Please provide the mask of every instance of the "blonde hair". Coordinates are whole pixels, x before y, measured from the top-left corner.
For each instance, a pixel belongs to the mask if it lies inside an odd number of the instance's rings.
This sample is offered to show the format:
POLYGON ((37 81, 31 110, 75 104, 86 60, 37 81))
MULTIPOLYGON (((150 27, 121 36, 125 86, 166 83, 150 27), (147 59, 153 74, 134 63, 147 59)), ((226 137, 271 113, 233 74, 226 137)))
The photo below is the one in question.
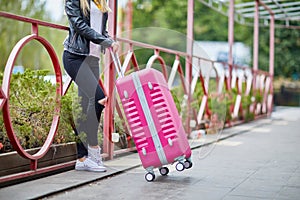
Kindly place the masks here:
MULTIPOLYGON (((111 12, 111 10, 107 4, 106 0, 92 0, 101 12, 105 13, 106 12, 111 12)), ((90 8, 88 0, 80 0, 80 6, 83 11, 84 15, 87 15, 89 10, 90 10, 90 8)))

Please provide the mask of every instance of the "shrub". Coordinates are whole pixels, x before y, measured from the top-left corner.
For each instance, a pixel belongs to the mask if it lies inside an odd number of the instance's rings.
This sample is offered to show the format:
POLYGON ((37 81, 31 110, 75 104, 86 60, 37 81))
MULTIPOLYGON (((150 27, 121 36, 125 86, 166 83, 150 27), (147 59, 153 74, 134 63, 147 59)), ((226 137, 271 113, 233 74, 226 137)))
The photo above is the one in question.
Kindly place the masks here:
MULTIPOLYGON (((39 147, 43 144, 49 132, 54 114, 55 114, 56 96, 56 85, 54 85, 49 81, 45 81, 45 77, 49 72, 46 70, 34 70, 26 69, 24 73, 13 74, 10 83, 10 91, 9 100, 11 121, 16 135, 20 143, 24 149, 39 147)), ((57 133, 54 139, 54 143, 58 144, 61 143, 66 143, 74 140, 74 136, 72 126, 75 126, 75 120, 72 116, 79 116, 80 111, 78 103, 70 103, 73 101, 78 102, 78 99, 76 89, 72 83, 66 95, 61 98, 61 106, 60 121, 57 133)), ((7 134, 4 125, 3 119, 1 114, 0 119, 0 152, 5 152, 13 150, 8 140, 7 134)), ((2 80, 2 74, 0 77, 2 80)))

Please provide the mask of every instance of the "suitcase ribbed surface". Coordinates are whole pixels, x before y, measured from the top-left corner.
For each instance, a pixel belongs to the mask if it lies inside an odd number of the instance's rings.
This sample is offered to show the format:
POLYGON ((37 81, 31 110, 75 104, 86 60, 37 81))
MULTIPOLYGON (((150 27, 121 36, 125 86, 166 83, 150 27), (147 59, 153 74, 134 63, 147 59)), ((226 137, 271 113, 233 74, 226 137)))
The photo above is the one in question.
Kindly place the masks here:
POLYGON ((129 97, 128 99, 123 98, 122 100, 125 113, 127 117, 130 128, 135 141, 136 147, 138 150, 148 146, 148 144, 146 136, 142 125, 140 113, 139 115, 136 104, 133 98, 129 97))
POLYGON ((158 84, 154 84, 153 86, 153 90, 150 90, 150 94, 156 113, 157 116, 160 124, 161 130, 163 134, 166 139, 170 138, 173 139, 177 136, 175 127, 174 126, 175 121, 174 123, 172 120, 171 114, 169 109, 168 109, 166 101, 158 84))

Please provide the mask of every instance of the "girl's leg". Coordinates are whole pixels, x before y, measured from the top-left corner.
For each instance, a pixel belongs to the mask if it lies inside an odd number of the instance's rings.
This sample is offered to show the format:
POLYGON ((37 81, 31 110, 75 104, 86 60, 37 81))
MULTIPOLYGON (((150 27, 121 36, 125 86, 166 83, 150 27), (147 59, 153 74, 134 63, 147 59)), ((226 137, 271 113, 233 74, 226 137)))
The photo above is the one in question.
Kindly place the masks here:
MULTIPOLYGON (((81 56, 75 55, 64 51, 63 59, 64 65, 67 72, 75 82, 78 86, 80 93, 85 94, 81 96, 86 100, 83 100, 84 111, 82 112, 86 113, 86 119, 85 123, 80 123, 79 127, 78 132, 86 132, 87 136, 88 143, 92 146, 98 145, 98 140, 97 135, 100 116, 104 106, 99 104, 97 102, 105 97, 102 90, 99 86, 98 81, 94 74, 89 66, 89 60, 85 56, 81 56)), ((83 150, 83 145, 78 143, 78 157, 87 155, 87 149, 83 150)))
POLYGON ((81 66, 77 74, 75 81, 79 88, 79 95, 81 95, 83 99, 84 109, 83 113, 87 114, 86 115, 86 120, 84 124, 80 127, 80 131, 85 132, 87 135, 88 144, 92 146, 98 145, 98 129, 100 117, 104 106, 99 104, 98 101, 104 98, 105 96, 103 92, 98 83, 99 71, 99 59, 92 57, 87 57, 81 66))
MULTIPOLYGON (((66 71, 70 77, 74 80, 81 65, 84 61, 85 60, 85 56, 80 56, 72 54, 66 51, 64 51, 63 56, 63 64, 66 71)), ((85 141, 82 141, 82 139, 77 138, 76 144, 77 148, 77 156, 79 159, 82 158, 86 157, 88 154, 87 148, 84 146, 86 146, 85 141)), ((78 135, 79 137, 80 132, 77 126, 76 129, 74 131, 77 137, 78 135)), ((82 122, 80 118, 78 121, 78 124, 82 124, 82 122)))
MULTIPOLYGON (((97 163, 99 167, 102 167, 102 169, 106 169, 103 165, 101 153, 101 149, 98 144, 96 145, 92 145, 92 143, 89 143, 88 152, 88 157, 92 159, 93 161, 97 163)), ((95 106, 98 123, 100 120, 101 114, 104 107, 107 98, 102 98, 101 94, 97 93, 96 92, 96 97, 95 106)), ((99 75, 99 59, 98 59, 94 57, 89 57, 88 56, 87 61, 89 64, 89 66, 94 75, 97 80, 97 81, 98 84, 99 75)), ((98 86, 100 89, 99 84, 96 85, 98 85, 98 86)), ((96 90, 99 91, 101 90, 96 90)))

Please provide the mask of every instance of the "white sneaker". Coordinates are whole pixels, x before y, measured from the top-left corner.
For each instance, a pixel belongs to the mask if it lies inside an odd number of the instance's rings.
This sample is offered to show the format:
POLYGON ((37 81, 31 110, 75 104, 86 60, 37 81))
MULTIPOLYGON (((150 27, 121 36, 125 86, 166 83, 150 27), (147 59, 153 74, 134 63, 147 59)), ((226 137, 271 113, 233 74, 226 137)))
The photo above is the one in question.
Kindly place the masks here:
POLYGON ((99 166, 98 164, 91 160, 91 158, 87 158, 82 162, 77 159, 75 166, 75 170, 82 171, 100 172, 105 172, 106 170, 106 168, 102 166, 99 166))
POLYGON ((88 157, 92 159, 91 160, 98 164, 98 166, 100 166, 104 167, 101 154, 101 149, 100 147, 96 148, 91 148, 89 145, 88 147, 88 157))

